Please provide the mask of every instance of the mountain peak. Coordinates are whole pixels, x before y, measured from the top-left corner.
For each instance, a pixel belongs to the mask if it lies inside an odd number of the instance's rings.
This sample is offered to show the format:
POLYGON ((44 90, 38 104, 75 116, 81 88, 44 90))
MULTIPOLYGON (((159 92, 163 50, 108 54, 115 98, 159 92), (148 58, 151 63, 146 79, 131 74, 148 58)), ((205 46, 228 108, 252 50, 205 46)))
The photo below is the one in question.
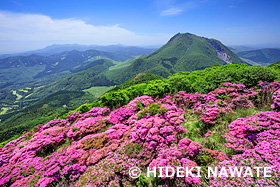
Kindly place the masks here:
POLYGON ((188 38, 193 36, 197 36, 196 35, 189 33, 180 33, 180 32, 176 34, 169 40, 169 42, 173 41, 177 39, 188 38))

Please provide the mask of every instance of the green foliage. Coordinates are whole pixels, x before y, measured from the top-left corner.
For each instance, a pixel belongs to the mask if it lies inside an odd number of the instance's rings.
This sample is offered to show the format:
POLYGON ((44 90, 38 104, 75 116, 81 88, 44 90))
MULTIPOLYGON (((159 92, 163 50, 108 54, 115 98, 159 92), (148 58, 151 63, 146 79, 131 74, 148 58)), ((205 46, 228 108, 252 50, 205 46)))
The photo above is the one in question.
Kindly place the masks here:
POLYGON ((95 86, 93 87, 92 87, 88 89, 83 90, 83 91, 91 93, 93 95, 94 95, 95 98, 98 98, 106 92, 116 87, 112 86, 95 86))
POLYGON ((72 127, 72 130, 73 132, 78 131, 80 131, 80 129, 74 127, 73 129, 72 127))
POLYGON ((143 83, 140 84, 139 84, 126 88, 125 90, 129 98, 132 99, 138 96, 144 95, 144 92, 147 87, 147 84, 143 83))
POLYGON ((131 158, 137 158, 137 155, 141 154, 143 150, 143 146, 137 143, 128 143, 125 147, 125 154, 131 158))
POLYGON ((77 107, 76 113, 77 112, 82 114, 88 111, 92 108, 91 106, 93 105, 90 104, 85 104, 81 105, 78 109, 77 107))
POLYGON ((25 136, 22 141, 24 141, 28 140, 32 138, 32 134, 29 134, 25 135, 25 136))
POLYGON ((245 118, 249 116, 254 115, 261 111, 267 111, 271 110, 269 106, 269 108, 264 110, 260 109, 262 110, 255 108, 242 108, 236 109, 234 113, 229 113, 222 116, 222 120, 226 122, 226 123, 230 123, 235 120, 239 118, 245 118))
MULTIPOLYGON (((191 85, 191 90, 195 92, 206 93, 213 90, 218 87, 219 87, 221 83, 227 82, 243 84, 249 87, 254 87, 258 85, 259 81, 263 81, 272 82, 280 77, 277 71, 270 68, 257 66, 249 66, 245 64, 230 64, 223 66, 215 66, 210 68, 204 69, 206 70, 195 71, 186 76, 189 80, 191 85)), ((185 76, 180 75, 181 79, 185 76)), ((174 76, 179 76, 175 74, 174 76)))
POLYGON ((188 92, 192 92, 190 81, 188 77, 188 75, 191 73, 187 72, 179 72, 175 74, 174 75, 169 77, 168 81, 170 85, 172 94, 173 93, 177 93, 176 92, 184 90, 184 91, 188 92))
POLYGON ((274 63, 269 65, 269 67, 275 68, 275 69, 279 70, 280 68, 280 61, 278 61, 274 63))
POLYGON ((137 187, 149 187, 150 182, 145 176, 141 174, 138 179, 138 182, 136 184, 137 187))
POLYGON ((214 159, 213 158, 210 152, 204 151, 200 151, 196 157, 195 161, 201 165, 199 166, 207 166, 207 164, 212 163, 214 159))
POLYGON ((117 108, 118 107, 128 103, 129 99, 128 95, 127 97, 127 92, 124 90, 118 90, 120 91, 112 92, 107 93, 100 97, 100 102, 101 100, 102 105, 106 106, 115 107, 117 108))
POLYGON ((15 135, 7 140, 0 143, 0 147, 4 147, 5 145, 11 141, 16 139, 20 137, 22 134, 18 134, 16 135, 15 135))
POLYGON ((166 112, 168 110, 164 107, 160 107, 162 106, 159 104, 153 103, 151 104, 141 112, 138 115, 138 119, 142 119, 143 117, 148 115, 149 116, 153 116, 157 114, 162 114, 166 112))
POLYGON ((137 108, 140 110, 142 110, 144 107, 142 103, 138 100, 137 103, 137 108))
POLYGON ((137 84, 143 83, 147 83, 152 80, 160 80, 164 78, 162 77, 161 76, 150 73, 140 73, 134 76, 130 79, 122 84, 121 84, 117 86, 113 89, 110 91, 116 91, 122 89, 124 89, 137 84))
POLYGON ((147 95, 157 97, 157 96, 162 97, 170 92, 170 84, 166 81, 168 80, 153 80, 155 81, 150 81, 145 90, 144 91, 144 95, 147 95))

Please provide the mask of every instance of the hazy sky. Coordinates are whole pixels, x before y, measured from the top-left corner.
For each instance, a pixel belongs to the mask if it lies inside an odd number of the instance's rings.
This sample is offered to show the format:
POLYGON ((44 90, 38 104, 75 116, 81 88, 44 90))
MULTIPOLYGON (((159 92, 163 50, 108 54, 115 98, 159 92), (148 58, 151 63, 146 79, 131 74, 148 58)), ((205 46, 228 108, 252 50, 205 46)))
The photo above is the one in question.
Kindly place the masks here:
POLYGON ((166 43, 170 37, 179 32, 183 33, 188 32, 198 35, 217 39, 228 45, 253 45, 266 44, 267 46, 280 45, 280 0, 0 0, 0 53, 5 53, 25 51, 41 48, 53 44, 70 44, 74 43, 83 44, 93 44, 106 45, 113 44, 136 45, 157 45, 166 43))

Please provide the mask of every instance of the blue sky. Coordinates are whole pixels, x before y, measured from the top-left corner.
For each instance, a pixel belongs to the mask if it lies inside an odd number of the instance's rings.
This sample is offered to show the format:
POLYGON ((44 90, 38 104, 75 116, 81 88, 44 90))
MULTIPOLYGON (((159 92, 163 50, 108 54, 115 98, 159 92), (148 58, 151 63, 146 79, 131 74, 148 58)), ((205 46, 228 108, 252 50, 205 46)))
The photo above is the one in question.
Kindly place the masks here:
POLYGON ((67 43, 92 44, 106 45, 113 44, 136 45, 160 45, 165 43, 173 35, 179 32, 183 33, 188 32, 198 35, 217 39, 227 45, 261 45, 269 47, 276 46, 280 46, 280 1, 278 0, 54 0, 0 0, 0 53, 25 51, 44 47, 56 43, 60 44, 67 43))

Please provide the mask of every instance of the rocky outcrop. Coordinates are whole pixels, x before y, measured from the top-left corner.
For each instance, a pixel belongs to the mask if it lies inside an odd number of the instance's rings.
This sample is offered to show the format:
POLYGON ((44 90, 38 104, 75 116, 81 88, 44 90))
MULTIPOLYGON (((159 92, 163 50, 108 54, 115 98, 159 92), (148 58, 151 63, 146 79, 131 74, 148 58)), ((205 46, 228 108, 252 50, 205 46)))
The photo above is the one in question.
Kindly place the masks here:
POLYGON ((215 40, 211 40, 207 39, 207 42, 213 47, 214 47, 217 53, 218 57, 224 61, 228 64, 232 64, 232 61, 230 55, 228 55, 225 51, 215 40))
POLYGON ((231 60, 229 55, 225 52, 219 51, 216 50, 218 57, 224 61, 229 64, 232 64, 232 60, 231 60))

